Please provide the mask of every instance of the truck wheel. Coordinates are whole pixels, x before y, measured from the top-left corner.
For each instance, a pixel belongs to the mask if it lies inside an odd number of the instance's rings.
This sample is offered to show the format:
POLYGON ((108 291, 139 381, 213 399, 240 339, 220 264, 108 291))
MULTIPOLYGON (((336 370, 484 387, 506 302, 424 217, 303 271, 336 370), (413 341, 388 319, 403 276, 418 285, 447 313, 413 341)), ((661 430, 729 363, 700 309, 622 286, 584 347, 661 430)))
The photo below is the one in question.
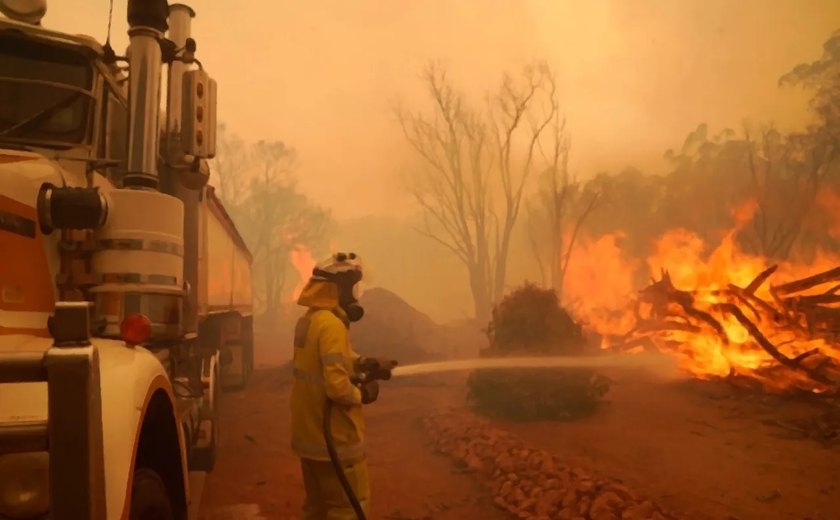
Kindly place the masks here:
POLYGON ((167 490, 160 476, 152 470, 145 467, 135 471, 133 478, 130 513, 130 520, 174 520, 174 514, 167 490))

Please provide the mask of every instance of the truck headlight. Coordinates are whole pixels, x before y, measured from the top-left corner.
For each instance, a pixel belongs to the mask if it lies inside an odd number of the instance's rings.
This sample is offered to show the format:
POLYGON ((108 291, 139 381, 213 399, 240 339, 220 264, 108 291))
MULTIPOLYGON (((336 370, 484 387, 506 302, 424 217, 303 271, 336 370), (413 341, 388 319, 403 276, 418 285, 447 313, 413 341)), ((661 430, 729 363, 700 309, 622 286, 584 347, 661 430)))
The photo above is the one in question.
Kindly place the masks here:
POLYGON ((48 512, 50 504, 49 485, 49 454, 45 452, 30 452, 32 453, 9 454, 0 456, 0 514, 15 520, 27 520, 39 517, 48 512))

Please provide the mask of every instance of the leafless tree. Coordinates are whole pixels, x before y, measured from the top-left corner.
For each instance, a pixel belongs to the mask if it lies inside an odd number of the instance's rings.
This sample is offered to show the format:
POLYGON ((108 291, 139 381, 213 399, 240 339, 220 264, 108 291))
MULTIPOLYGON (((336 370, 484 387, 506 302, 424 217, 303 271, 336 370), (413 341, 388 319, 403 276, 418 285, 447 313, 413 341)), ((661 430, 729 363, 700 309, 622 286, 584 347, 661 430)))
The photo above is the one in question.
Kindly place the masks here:
POLYGON ((506 75, 498 92, 480 109, 468 107, 462 94, 455 89, 443 67, 432 65, 426 69, 423 77, 434 106, 432 114, 413 114, 400 109, 397 113, 404 135, 421 160, 423 166, 410 189, 424 211, 425 223, 424 233, 448 249, 460 259, 467 269, 476 319, 488 320, 493 303, 503 294, 507 272, 507 260, 513 230, 519 216, 524 188, 534 168, 534 155, 540 136, 551 121, 556 105, 549 102, 550 110, 538 117, 537 105, 555 94, 555 79, 546 65, 526 67, 520 82, 506 75), (499 202, 494 205, 494 195, 498 196, 499 202))
POLYGON ((557 98, 553 97, 554 108, 552 121, 546 136, 547 145, 543 144, 544 140, 538 141, 538 148, 543 162, 546 166, 542 176, 542 184, 536 195, 536 200, 528 205, 529 215, 529 236, 533 252, 540 270, 543 286, 553 288, 561 300, 566 272, 583 223, 596 206, 600 196, 600 192, 584 194, 570 174, 568 163, 571 142, 566 130, 566 121, 561 117, 557 98))

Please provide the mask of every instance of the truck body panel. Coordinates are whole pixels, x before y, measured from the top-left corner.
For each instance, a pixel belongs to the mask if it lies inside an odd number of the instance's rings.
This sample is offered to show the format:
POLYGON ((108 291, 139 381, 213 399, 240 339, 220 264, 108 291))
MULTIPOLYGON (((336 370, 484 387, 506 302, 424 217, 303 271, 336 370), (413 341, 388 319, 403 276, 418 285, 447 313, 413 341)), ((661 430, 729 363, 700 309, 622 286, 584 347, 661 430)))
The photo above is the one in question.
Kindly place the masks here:
POLYGON ((205 317, 213 313, 234 311, 243 316, 249 316, 253 313, 251 282, 250 274, 251 256, 245 244, 212 187, 208 186, 200 206, 200 245, 199 280, 200 286, 198 302, 200 316, 205 317))
POLYGON ((54 280, 59 271, 58 245, 56 237, 45 237, 38 228, 37 201, 38 186, 45 182, 60 184, 64 183, 60 168, 36 154, 16 151, 5 151, 0 148, 0 176, 3 180, 3 188, 0 194, 0 212, 6 232, 0 233, 0 252, 3 256, 15 254, 28 258, 26 262, 0 261, 0 334, 27 333, 39 336, 47 336, 47 319, 54 308, 55 300, 54 280), (7 231, 11 226, 15 226, 14 232, 7 231))

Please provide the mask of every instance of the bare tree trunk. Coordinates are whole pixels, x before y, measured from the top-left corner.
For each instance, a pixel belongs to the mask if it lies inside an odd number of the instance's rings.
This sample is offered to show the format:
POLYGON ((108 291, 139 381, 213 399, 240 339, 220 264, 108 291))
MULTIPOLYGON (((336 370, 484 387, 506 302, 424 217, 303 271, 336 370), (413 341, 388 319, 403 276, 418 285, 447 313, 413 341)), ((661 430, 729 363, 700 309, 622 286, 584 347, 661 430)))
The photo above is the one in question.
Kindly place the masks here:
POLYGON ((504 197, 504 218, 500 240, 497 243, 493 290, 490 296, 494 302, 500 300, 504 294, 511 237, 519 215, 524 188, 532 172, 535 152, 539 145, 543 132, 552 121, 559 110, 559 105, 556 95, 556 80, 546 65, 542 64, 538 66, 526 69, 525 77, 527 85, 521 88, 516 87, 510 77, 505 77, 500 94, 496 97, 495 112, 492 116, 497 158, 504 197), (530 127, 524 164, 517 166, 512 159, 515 136, 536 103, 535 98, 542 90, 547 95, 549 107, 541 117, 531 117, 530 127))
MULTIPOLYGON (((553 274, 551 263, 552 259, 549 257, 549 267, 547 268, 543 259, 543 251, 540 246, 541 240, 538 236, 539 217, 538 213, 531 204, 527 204, 528 214, 528 232, 532 253, 540 273, 541 287, 546 288, 551 275, 553 274)), ((552 240, 551 245, 553 250, 554 244, 552 240)))
POLYGON ((600 196, 600 193, 597 193, 592 196, 589 203, 579 216, 575 224, 563 257, 562 266, 558 274, 558 278, 555 282, 555 290, 558 296, 558 299, 562 302, 565 277, 574 247, 578 237, 582 225, 588 216, 595 207, 600 196))
POLYGON ((463 263, 467 271, 476 319, 483 321, 489 319, 493 305, 503 295, 511 239, 519 214, 524 189, 533 167, 534 153, 541 135, 557 108, 554 79, 546 66, 526 68, 524 88, 520 88, 506 75, 499 93, 483 114, 466 108, 462 98, 447 80, 445 71, 433 66, 426 70, 425 81, 434 105, 432 116, 414 115, 400 110, 397 114, 406 139, 423 162, 424 167, 415 178, 412 193, 424 211, 425 223, 423 233, 445 247, 463 263), (533 118, 533 104, 547 95, 551 108, 544 117, 533 118), (526 134, 525 159, 516 162, 515 136, 526 134), (501 205, 492 205, 490 195, 500 187, 501 205))
MULTIPOLYGON (((559 111, 556 107, 551 113, 551 152, 547 153, 540 140, 537 144, 538 150, 548 166, 545 172, 547 183, 538 195, 542 200, 543 220, 545 236, 542 241, 548 244, 547 251, 540 250, 534 245, 534 251, 541 269, 544 263, 548 263, 548 285, 544 277, 544 286, 550 285, 562 303, 565 276, 571 256, 583 223, 595 207, 599 196, 597 192, 578 215, 571 229, 567 230, 567 219, 572 208, 578 205, 580 196, 577 192, 577 188, 570 176, 568 166, 570 143, 565 128, 565 120, 560 118, 559 111), (547 259, 542 259, 543 254, 547 259)), ((537 239, 532 237, 532 241, 535 245, 537 239)))

